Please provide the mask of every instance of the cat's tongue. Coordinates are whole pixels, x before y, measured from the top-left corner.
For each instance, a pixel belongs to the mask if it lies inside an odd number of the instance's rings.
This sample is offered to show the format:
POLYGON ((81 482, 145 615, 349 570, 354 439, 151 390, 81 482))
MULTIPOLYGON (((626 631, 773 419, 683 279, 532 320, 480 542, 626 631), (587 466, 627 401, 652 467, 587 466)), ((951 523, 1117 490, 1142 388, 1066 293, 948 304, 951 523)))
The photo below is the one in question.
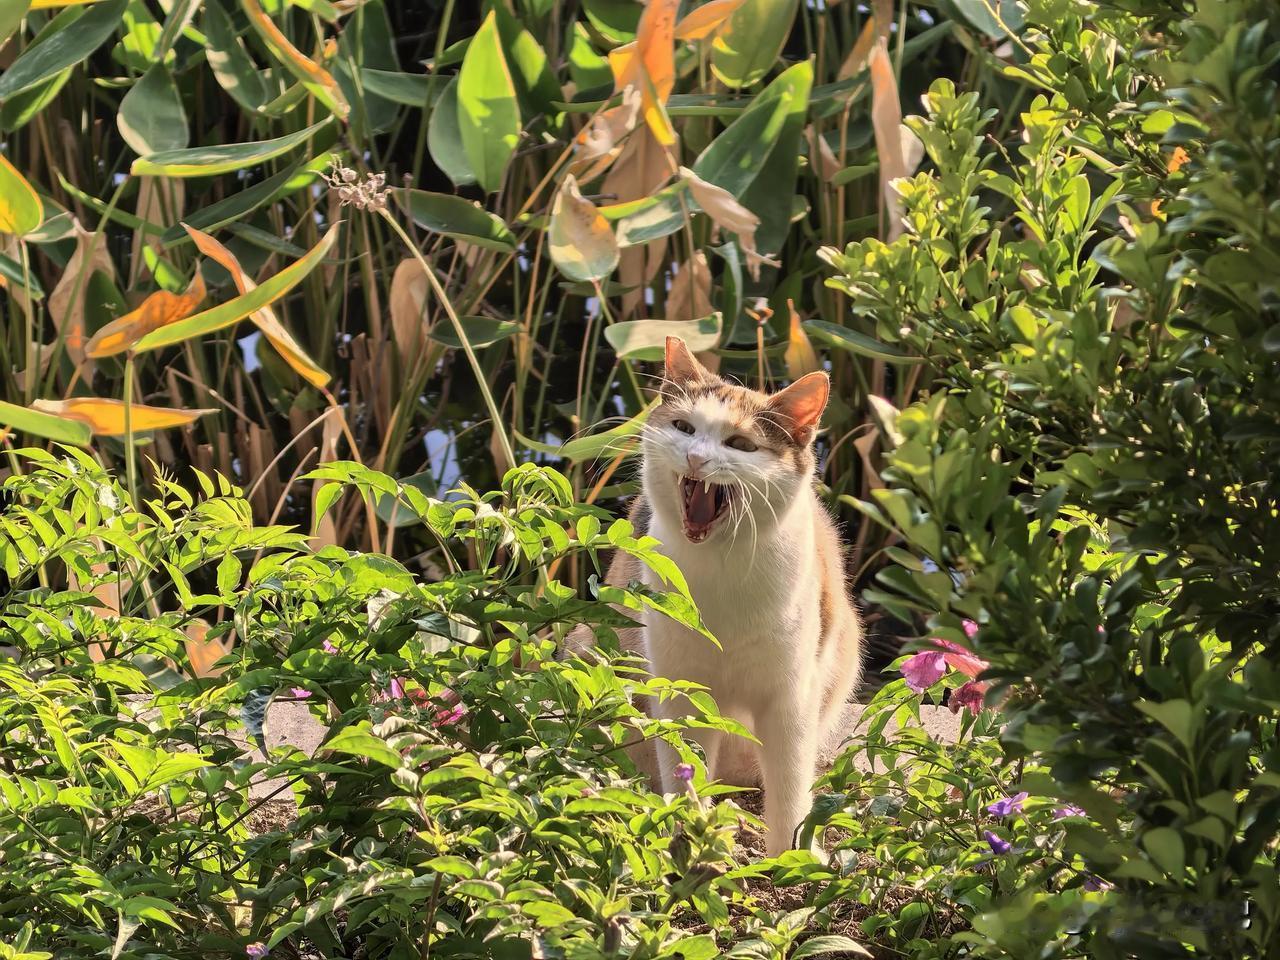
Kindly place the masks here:
POLYGON ((684 486, 684 514, 686 533, 695 543, 705 537, 711 525, 722 511, 724 500, 724 491, 716 485, 705 484, 701 481, 686 480, 684 486))

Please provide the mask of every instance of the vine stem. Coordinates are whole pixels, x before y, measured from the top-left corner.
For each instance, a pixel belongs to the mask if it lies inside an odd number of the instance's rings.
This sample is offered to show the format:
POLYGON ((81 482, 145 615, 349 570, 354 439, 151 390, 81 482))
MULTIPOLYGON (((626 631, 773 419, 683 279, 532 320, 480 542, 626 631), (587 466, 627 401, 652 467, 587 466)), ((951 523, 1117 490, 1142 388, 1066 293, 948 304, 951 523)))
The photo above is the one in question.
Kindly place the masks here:
POLYGON ((388 210, 383 208, 379 212, 421 265, 434 293, 439 299, 452 325, 473 372, 487 408, 507 463, 513 468, 516 464, 514 451, 493 396, 465 330, 447 294, 431 266, 400 224, 388 210))

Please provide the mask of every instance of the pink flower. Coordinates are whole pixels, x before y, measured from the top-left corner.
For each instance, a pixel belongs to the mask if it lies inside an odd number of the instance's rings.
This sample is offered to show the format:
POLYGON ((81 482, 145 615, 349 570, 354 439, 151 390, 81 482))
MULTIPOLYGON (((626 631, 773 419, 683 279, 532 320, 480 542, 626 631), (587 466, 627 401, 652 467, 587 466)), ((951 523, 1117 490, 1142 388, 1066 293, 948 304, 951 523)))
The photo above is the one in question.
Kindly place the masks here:
POLYGON ((935 638, 934 642, 942 649, 946 651, 943 655, 948 665, 969 677, 974 678, 989 667, 989 663, 954 642, 935 638))
POLYGON ((987 684, 976 681, 969 681, 952 691, 948 703, 949 708, 952 713, 958 713, 961 708, 968 708, 971 714, 976 714, 984 708, 987 684))
POLYGON ((1011 843, 1001 838, 991 831, 984 831, 984 837, 994 855, 1003 855, 1009 853, 1012 848, 1011 843))
POLYGON ((918 693, 923 692, 939 680, 946 671, 947 665, 943 654, 935 652, 920 652, 907 659, 900 668, 909 688, 918 693))
POLYGON ((1010 797, 1005 797, 986 806, 988 812, 996 816, 1003 817, 1015 813, 1021 813, 1023 809, 1022 804, 1030 795, 1024 791, 1010 797))
POLYGON ((976 622, 969 619, 965 619, 962 624, 966 636, 970 638, 974 637, 978 633, 979 628, 976 622))
POLYGON ((432 725, 438 728, 444 726, 452 725, 462 719, 466 712, 465 708, 460 702, 451 706, 439 707, 436 711, 434 720, 432 725))
POLYGON ((268 955, 269 951, 266 945, 260 942, 256 942, 246 946, 245 949, 246 956, 252 960, 260 960, 268 955))
POLYGON ((302 700, 310 697, 312 692, 305 688, 297 687, 291 687, 289 691, 294 698, 302 700))
POLYGON ((405 690, 401 678, 392 678, 389 687, 389 696, 393 699, 402 699, 405 695, 405 690))
POLYGON ((1066 805, 1055 809, 1053 819, 1056 821, 1072 817, 1081 817, 1086 816, 1086 812, 1078 806, 1074 805, 1066 805))
POLYGON ((329 640, 325 639, 322 645, 322 651, 325 653, 330 655, 339 653, 339 649, 329 640))

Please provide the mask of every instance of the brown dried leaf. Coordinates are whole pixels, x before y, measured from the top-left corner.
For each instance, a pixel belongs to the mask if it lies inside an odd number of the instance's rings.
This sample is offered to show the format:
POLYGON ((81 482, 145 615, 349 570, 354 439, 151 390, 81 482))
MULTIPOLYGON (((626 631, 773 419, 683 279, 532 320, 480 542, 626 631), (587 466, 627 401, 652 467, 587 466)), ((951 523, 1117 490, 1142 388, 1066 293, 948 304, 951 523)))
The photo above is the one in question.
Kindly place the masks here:
POLYGON ((705 181, 689 168, 680 167, 680 175, 688 185, 696 203, 720 227, 737 235, 739 243, 746 258, 748 270, 753 279, 759 279, 759 271, 762 264, 777 266, 777 262, 758 254, 755 239, 755 232, 759 224, 759 218, 723 188, 705 181))
POLYGON ((907 176, 908 172, 902 148, 902 115, 897 84, 887 51, 887 45, 881 42, 872 50, 869 61, 873 88, 872 121, 880 168, 880 182, 887 223, 887 239, 891 242, 903 233, 902 215, 903 211, 901 198, 892 185, 895 180, 907 176))
POLYGON ((790 316, 788 344, 784 356, 789 377, 794 380, 820 369, 821 365, 814 349, 801 324, 801 317, 795 308, 792 300, 788 299, 787 304, 790 316))
POLYGON ((85 303, 89 281, 94 271, 101 271, 114 281, 116 276, 114 264, 107 250, 105 237, 85 230, 77 220, 73 220, 73 230, 76 241, 76 246, 57 285, 49 295, 47 307, 55 328, 63 337, 68 355, 75 364, 80 365, 85 359, 85 303))
POLYGON ((664 316, 666 320, 686 320, 702 318, 711 314, 714 309, 710 298, 712 281, 711 273, 705 253, 699 249, 691 259, 680 264, 671 282, 665 301, 664 316))
POLYGON ((426 311, 428 280, 417 259, 409 258, 398 264, 393 274, 389 295, 389 306, 393 335, 398 348, 407 365, 414 363, 420 355, 430 329, 426 311))
POLYGON ((624 89, 622 104, 596 114, 574 140, 574 159, 569 168, 569 172, 582 182, 588 182, 602 175, 622 152, 624 138, 635 129, 639 115, 642 99, 640 92, 633 85, 624 89))

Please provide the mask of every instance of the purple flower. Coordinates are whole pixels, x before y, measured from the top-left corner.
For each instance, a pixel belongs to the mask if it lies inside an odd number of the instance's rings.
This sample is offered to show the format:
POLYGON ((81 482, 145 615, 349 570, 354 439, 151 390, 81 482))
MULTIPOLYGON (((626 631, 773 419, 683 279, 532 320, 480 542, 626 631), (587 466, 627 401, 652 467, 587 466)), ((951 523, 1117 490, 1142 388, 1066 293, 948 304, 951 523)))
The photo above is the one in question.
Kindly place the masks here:
POLYGON ((466 712, 465 708, 461 703, 457 703, 451 706, 440 707, 436 709, 435 716, 432 722, 433 726, 438 728, 444 726, 452 725, 462 719, 466 712))
POLYGON ((1010 797, 1003 798, 988 805, 985 810, 998 817, 1004 817, 1014 813, 1021 813, 1023 809, 1022 804, 1030 795, 1024 791, 1010 797))
POLYGON ((311 692, 305 688, 297 687, 291 687, 289 692, 296 699, 306 699, 311 696, 311 692))
POLYGON ((403 683, 400 678, 392 678, 389 685, 389 694, 391 698, 396 700, 403 699, 405 695, 405 691, 403 683))
POLYGON ((953 713, 958 713, 961 708, 968 708, 971 713, 976 715, 984 708, 987 684, 976 681, 968 681, 958 688, 953 690, 948 701, 949 710, 953 713))
POLYGON ((1078 806, 1074 805, 1066 805, 1055 809, 1053 819, 1056 821, 1072 817, 1081 817, 1086 816, 1086 812, 1078 806))
POLYGON ((984 831, 984 837, 994 855, 1003 855, 1009 853, 1012 848, 1011 843, 1004 840, 994 833, 990 831, 984 831))
POLYGON ((914 655, 905 661, 900 668, 909 688, 918 693, 925 691, 940 679, 946 670, 947 665, 942 653, 934 652, 922 652, 914 655))
POLYGON ((1090 892, 1097 892, 1111 889, 1113 885, 1100 877, 1090 874, 1083 885, 1083 889, 1090 892))
POLYGON ((339 649, 329 640, 325 639, 322 645, 322 651, 327 654, 335 654, 339 653, 339 649))
POLYGON ((962 624, 966 636, 970 638, 974 637, 978 633, 979 628, 976 622, 969 619, 965 619, 962 624))
POLYGON ((252 960, 260 960, 268 955, 269 951, 266 945, 261 942, 256 942, 246 946, 245 949, 246 956, 252 960))
POLYGON ((674 774, 677 779, 687 784, 691 782, 694 776, 694 768, 691 764, 685 763, 679 763, 674 769, 674 774))

